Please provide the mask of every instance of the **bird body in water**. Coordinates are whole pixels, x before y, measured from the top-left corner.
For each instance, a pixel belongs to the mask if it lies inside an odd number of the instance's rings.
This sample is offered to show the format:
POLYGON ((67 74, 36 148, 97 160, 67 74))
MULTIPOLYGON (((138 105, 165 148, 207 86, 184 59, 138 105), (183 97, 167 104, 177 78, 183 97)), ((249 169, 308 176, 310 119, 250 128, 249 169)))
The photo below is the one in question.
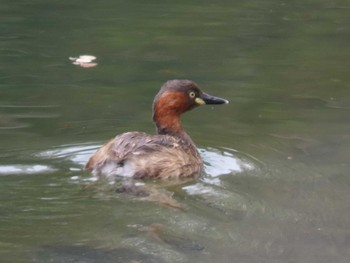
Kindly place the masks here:
POLYGON ((197 177, 200 173, 202 169, 203 163, 194 143, 190 137, 184 130, 180 122, 180 116, 185 112, 201 105, 210 104, 228 104, 227 100, 217 97, 212 96, 201 91, 195 82, 188 80, 171 80, 164 83, 153 102, 153 120, 156 125, 158 134, 154 135, 150 135, 142 132, 128 132, 118 135, 113 139, 104 145, 91 157, 86 165, 86 169, 92 170, 94 174, 101 176, 112 177, 117 175, 141 179, 149 178, 152 179, 170 179, 193 178, 197 177))

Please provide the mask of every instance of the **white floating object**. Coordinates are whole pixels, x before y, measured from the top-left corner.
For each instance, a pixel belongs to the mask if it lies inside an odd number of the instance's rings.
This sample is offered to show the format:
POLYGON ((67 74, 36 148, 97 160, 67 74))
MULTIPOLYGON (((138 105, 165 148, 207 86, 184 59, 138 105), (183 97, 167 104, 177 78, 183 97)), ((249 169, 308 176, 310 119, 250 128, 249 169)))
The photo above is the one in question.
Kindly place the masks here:
POLYGON ((69 57, 69 58, 72 62, 72 64, 87 68, 89 67, 93 67, 97 66, 97 63, 93 62, 93 61, 97 59, 97 57, 92 55, 81 55, 78 57, 69 57))

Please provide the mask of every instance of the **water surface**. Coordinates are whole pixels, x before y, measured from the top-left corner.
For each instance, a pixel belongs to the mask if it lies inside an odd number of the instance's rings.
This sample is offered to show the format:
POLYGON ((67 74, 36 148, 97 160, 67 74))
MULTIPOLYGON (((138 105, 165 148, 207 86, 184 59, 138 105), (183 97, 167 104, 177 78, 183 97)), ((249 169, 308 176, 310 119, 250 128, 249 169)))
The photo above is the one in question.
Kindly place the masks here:
POLYGON ((349 4, 345 1, 306 1, 295 3, 276 1, 178 1, 174 2, 140 1, 49 1, 2 1, 0 13, 0 257, 2 262, 255 262, 350 262, 350 194, 349 159, 350 155, 349 118, 350 103, 349 82, 349 4), (83 170, 84 163, 98 147, 118 133, 133 130, 154 132, 151 116, 151 102, 163 81, 174 78, 194 79, 206 92, 231 100, 229 105, 196 109, 183 117, 184 126, 196 143, 205 162, 205 171, 197 181, 173 186, 149 183, 159 193, 172 198, 181 208, 144 200, 143 195, 131 195, 115 191, 113 187, 96 187, 95 179, 83 170), (74 66, 69 58, 86 54, 97 56, 96 65, 89 67, 74 66))

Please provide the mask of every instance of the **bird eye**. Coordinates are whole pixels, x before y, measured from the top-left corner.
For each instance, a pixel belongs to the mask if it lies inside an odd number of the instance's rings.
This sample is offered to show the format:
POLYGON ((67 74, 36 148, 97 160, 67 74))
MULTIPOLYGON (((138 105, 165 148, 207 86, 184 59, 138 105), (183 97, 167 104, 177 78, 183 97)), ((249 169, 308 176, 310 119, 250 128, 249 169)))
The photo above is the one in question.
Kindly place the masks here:
POLYGON ((194 93, 193 91, 189 93, 189 97, 191 98, 195 98, 196 95, 195 92, 194 93))

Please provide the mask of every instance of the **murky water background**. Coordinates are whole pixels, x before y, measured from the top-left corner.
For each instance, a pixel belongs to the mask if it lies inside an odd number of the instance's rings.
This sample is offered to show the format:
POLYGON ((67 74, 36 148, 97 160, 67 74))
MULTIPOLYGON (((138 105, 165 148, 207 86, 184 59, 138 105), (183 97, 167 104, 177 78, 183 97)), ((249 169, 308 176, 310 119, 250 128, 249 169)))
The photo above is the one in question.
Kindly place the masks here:
POLYGON ((41 1, 4 1, 0 7, 0 262, 266 262, 349 262, 350 258, 350 135, 349 14, 350 4, 346 1, 302 1, 292 3, 277 1, 175 1, 41 1), (133 130, 155 132, 151 119, 151 102, 163 81, 175 78, 194 79, 207 92, 229 99, 231 104, 220 107, 201 107, 183 117, 183 124, 201 151, 207 170, 198 181, 168 187, 155 182, 152 186, 172 196, 182 208, 175 208, 102 187, 90 187, 94 184, 92 176, 81 169, 88 157, 104 142, 118 133, 133 130), (96 55, 96 67, 84 68, 73 64, 69 58, 85 54, 96 55))

